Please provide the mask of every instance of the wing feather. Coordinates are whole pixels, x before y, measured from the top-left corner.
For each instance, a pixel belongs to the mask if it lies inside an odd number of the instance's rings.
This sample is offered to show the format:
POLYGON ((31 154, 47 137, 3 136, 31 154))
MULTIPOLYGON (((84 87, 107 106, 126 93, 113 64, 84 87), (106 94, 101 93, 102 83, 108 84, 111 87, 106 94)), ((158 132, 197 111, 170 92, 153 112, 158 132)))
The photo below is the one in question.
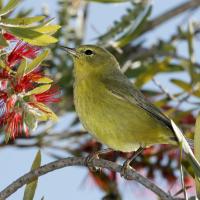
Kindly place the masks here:
POLYGON ((159 109, 149 102, 148 102, 144 96, 138 89, 134 88, 133 84, 132 84, 126 76, 119 71, 118 73, 112 74, 112 76, 108 76, 102 80, 106 88, 115 95, 119 96, 119 98, 123 98, 124 100, 137 105, 141 108, 145 110, 147 112, 153 117, 165 125, 173 131, 169 118, 162 113, 159 109))

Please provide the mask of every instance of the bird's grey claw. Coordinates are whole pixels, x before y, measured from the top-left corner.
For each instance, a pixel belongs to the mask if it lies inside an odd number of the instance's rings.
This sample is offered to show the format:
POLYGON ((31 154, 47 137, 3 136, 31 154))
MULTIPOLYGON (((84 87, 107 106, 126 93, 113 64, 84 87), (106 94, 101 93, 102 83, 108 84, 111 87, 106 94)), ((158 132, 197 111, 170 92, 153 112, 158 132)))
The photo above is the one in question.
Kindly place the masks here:
POLYGON ((95 159, 99 159, 99 157, 97 153, 92 153, 88 155, 86 159, 86 164, 88 167, 90 171, 95 172, 99 172, 100 170, 100 168, 96 167, 93 166, 93 160, 95 159))
POLYGON ((128 175, 127 174, 128 169, 132 169, 132 166, 131 168, 129 160, 126 160, 123 165, 121 169, 120 175, 122 175, 120 176, 126 178, 124 179, 129 179, 128 175))

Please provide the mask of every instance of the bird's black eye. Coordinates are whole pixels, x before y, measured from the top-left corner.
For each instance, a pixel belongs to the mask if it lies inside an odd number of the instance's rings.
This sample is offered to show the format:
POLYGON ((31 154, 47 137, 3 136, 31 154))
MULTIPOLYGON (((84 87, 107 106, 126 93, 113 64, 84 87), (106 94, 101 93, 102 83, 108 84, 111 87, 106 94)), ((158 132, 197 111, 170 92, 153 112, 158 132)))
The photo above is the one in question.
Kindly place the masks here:
POLYGON ((88 55, 92 55, 93 53, 93 51, 88 49, 88 50, 85 51, 85 54, 88 55))

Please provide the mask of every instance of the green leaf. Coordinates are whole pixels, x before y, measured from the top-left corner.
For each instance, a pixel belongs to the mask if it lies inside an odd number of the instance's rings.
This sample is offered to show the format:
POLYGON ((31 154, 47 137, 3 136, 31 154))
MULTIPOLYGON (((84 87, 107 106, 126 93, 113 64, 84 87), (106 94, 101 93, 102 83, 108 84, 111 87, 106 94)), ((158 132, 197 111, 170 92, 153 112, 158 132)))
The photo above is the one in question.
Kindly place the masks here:
POLYGON ((7 28, 9 32, 10 32, 21 39, 28 43, 33 44, 31 45, 42 46, 46 46, 50 44, 56 43, 57 41, 57 39, 49 35, 41 33, 31 29, 25 28, 18 28, 11 27, 7 28))
POLYGON ((4 62, 0 59, 0 67, 2 68, 6 68, 6 66, 4 62))
POLYGON ((192 89, 191 84, 188 83, 182 80, 175 79, 171 79, 172 84, 173 83, 185 91, 189 92, 193 90, 192 89))
POLYGON ((118 39, 119 40, 115 42, 114 45, 118 47, 122 47, 129 43, 131 41, 140 34, 144 26, 146 21, 147 21, 147 19, 150 15, 152 10, 152 6, 151 5, 147 7, 138 17, 134 22, 132 26, 129 30, 118 39))
POLYGON ((28 92, 27 92, 26 96, 34 95, 43 93, 44 92, 50 89, 51 88, 51 84, 47 84, 45 85, 39 86, 28 92))
POLYGON ((43 77, 34 82, 40 83, 44 83, 42 84, 47 83, 52 83, 53 81, 53 80, 47 77, 43 77))
POLYGON ((35 105, 34 106, 40 110, 41 111, 41 115, 39 117, 38 115, 38 120, 43 121, 45 121, 49 119, 55 121, 59 120, 58 119, 58 118, 54 112, 48 107, 44 104, 42 103, 37 102, 33 104, 35 105))
POLYGON ((6 40, 3 36, 4 35, 0 34, 0 45, 1 47, 5 47, 9 45, 8 44, 6 40))
POLYGON ((18 79, 19 79, 24 76, 27 66, 27 60, 25 59, 23 59, 19 66, 17 70, 16 77, 18 79))
MULTIPOLYGON (((26 185, 26 186, 24 194, 23 200, 33 200, 37 186, 38 182, 38 179, 35 180, 26 185)), ((32 165, 31 170, 38 169, 36 168, 40 167, 41 163, 41 153, 42 152, 38 151, 32 165)))
POLYGON ((135 85, 138 87, 140 87, 149 81, 152 80, 153 77, 157 74, 161 72, 165 72, 169 71, 168 64, 170 60, 169 59, 165 59, 159 62, 157 62, 149 63, 147 67, 143 69, 143 71, 137 78, 135 82, 135 85))
POLYGON ((114 23, 110 29, 104 34, 99 37, 99 41, 105 43, 110 40, 114 40, 112 39, 118 34, 122 34, 127 28, 128 27, 132 24, 135 19, 139 14, 143 8, 143 6, 134 6, 130 5, 132 6, 126 10, 126 14, 123 15, 119 21, 114 21, 114 23))
POLYGON ((48 26, 54 19, 55 18, 51 18, 42 22, 36 26, 35 25, 33 29, 42 28, 40 27, 48 26))
POLYGON ((32 130, 36 130, 35 129, 37 126, 37 120, 35 115, 31 112, 27 110, 24 112, 24 120, 28 128, 32 130))
POLYGON ((44 16, 37 16, 35 17, 31 17, 21 18, 5 19, 1 19, 0 21, 0 25, 8 27, 27 27, 31 25, 33 23, 38 22, 44 19, 46 17, 44 16))
POLYGON ((2 9, 3 5, 3 1, 5 0, 0 0, 0 9, 2 9))
POLYGON ((57 25, 48 25, 44 26, 37 28, 33 29, 38 32, 50 35, 54 34, 55 32, 61 28, 61 26, 57 25))
POLYGON ((17 5, 20 1, 21 0, 10 0, 5 7, 3 7, 0 11, 0 16, 2 16, 7 14, 13 10, 17 5))
POLYGON ((29 64, 28 64, 27 68, 26 68, 24 73, 27 74, 31 72, 37 68, 41 63, 49 54, 50 51, 48 50, 46 50, 39 55, 29 64))

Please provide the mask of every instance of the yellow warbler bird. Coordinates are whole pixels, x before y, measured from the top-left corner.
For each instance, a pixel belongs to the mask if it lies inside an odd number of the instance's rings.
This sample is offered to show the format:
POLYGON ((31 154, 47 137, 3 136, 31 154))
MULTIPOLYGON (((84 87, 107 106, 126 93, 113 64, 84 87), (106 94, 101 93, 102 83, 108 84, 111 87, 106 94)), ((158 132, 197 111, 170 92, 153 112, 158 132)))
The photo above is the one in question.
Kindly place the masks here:
POLYGON ((129 152, 141 150, 142 148, 156 144, 167 144, 178 145, 182 142, 182 147, 188 158, 196 174, 200 177, 200 166, 198 162, 195 158, 187 142, 182 134, 177 135, 174 130, 173 123, 156 107, 145 99, 141 92, 136 89, 125 75, 120 70, 119 64, 114 56, 105 49, 92 45, 83 45, 76 49, 65 47, 61 47, 72 56, 74 63, 74 78, 75 76, 74 92, 75 108, 83 125, 96 139, 114 150, 125 152, 129 152))

